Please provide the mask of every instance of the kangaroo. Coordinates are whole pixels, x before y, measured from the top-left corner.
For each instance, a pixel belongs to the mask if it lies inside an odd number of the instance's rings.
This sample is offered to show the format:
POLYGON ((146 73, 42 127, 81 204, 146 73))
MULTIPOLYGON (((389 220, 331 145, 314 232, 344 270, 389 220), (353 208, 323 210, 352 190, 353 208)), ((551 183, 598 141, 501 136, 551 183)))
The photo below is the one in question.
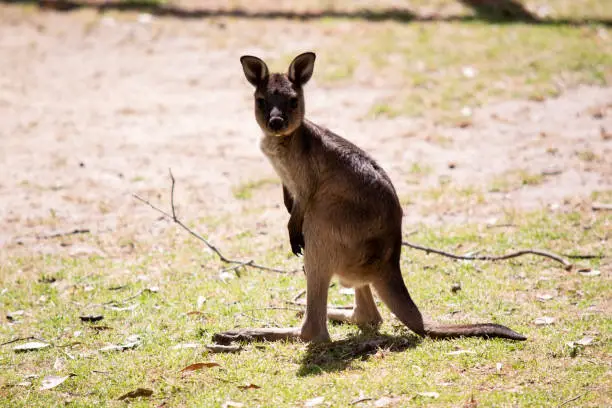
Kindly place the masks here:
POLYGON ((260 146, 282 181, 284 203, 290 215, 288 229, 292 253, 303 255, 307 285, 306 296, 306 313, 301 327, 244 329, 225 332, 215 335, 215 341, 300 339, 311 342, 330 342, 327 326, 327 318, 376 329, 383 321, 372 296, 372 288, 399 320, 417 335, 434 338, 477 337, 498 337, 516 340, 527 340, 524 336, 504 326, 491 323, 455 325, 439 325, 425 319, 413 301, 402 278, 400 267, 402 232, 402 209, 394 187, 386 172, 365 152, 347 140, 306 119, 303 87, 312 77, 316 56, 311 51, 296 57, 290 64, 287 74, 270 73, 265 62, 255 56, 242 56, 241 63, 246 78, 255 88, 255 117, 263 132, 260 146), (355 287, 355 304, 353 310, 327 309, 328 287, 333 276, 337 276, 342 286, 355 287))

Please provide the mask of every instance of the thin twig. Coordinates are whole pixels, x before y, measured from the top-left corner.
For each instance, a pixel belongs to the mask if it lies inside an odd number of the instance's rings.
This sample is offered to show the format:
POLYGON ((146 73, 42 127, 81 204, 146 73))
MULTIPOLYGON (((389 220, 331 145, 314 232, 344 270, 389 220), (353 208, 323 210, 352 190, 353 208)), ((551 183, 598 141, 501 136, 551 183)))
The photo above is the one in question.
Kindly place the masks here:
POLYGON ((303 312, 303 309, 294 308, 286 307, 278 307, 270 306, 272 307, 267 307, 250 309, 246 309, 236 313, 252 313, 257 311, 276 310, 292 311, 297 312, 303 312))
POLYGON ((302 290, 292 298, 293 303, 294 302, 296 302, 302 297, 306 294, 306 290, 302 290))
POLYGON ((51 239, 60 237, 73 235, 90 233, 90 229, 85 228, 81 229, 78 228, 70 231, 60 232, 58 232, 46 235, 38 235, 37 234, 36 239, 51 239))
POLYGON ((559 408, 568 404, 579 399, 584 396, 590 392, 590 390, 589 390, 585 392, 569 399, 563 402, 556 407, 559 408))
POLYGON ((0 346, 3 346, 17 342, 27 340, 36 340, 49 344, 51 344, 52 343, 48 341, 34 336, 30 336, 26 337, 22 337, 7 341, 0 344, 0 346))
POLYGON ((51 239, 73 235, 91 233, 90 229, 84 228, 77 228, 69 231, 50 233, 51 234, 35 235, 34 237, 26 235, 14 237, 15 241, 19 244, 23 244, 25 242, 22 240, 27 239, 44 240, 51 239))
POLYGON ((597 203, 593 203, 591 208, 592 208, 593 211, 608 211, 612 210, 612 204, 597 203))
POLYGON ((250 266, 253 264, 253 260, 249 260, 249 261, 242 263, 240 263, 222 270, 221 272, 226 272, 235 271, 238 276, 239 274, 237 270, 243 267, 250 266))
POLYGON ((245 261, 230 259, 223 255, 219 249, 213 245, 205 238, 185 225, 176 215, 176 208, 174 204, 174 194, 176 182, 170 168, 169 171, 169 175, 171 179, 171 195, 170 199, 171 203, 171 214, 161 209, 145 199, 133 193, 134 197, 158 212, 178 225, 194 237, 202 242, 211 250, 216 254, 223 263, 232 264, 237 264, 236 268, 243 267, 250 267, 266 271, 278 273, 293 273, 296 271, 288 271, 256 264, 253 260, 245 261))
POLYGON ((1 343, 0 346, 2 346, 14 343, 20 341, 27 340, 31 340, 35 338, 31 336, 28 337, 26 337, 18 338, 1 343))
POLYGON ((402 245, 415 249, 448 257, 453 259, 464 260, 472 260, 495 261, 505 260, 529 254, 538 255, 552 259, 564 265, 566 270, 570 270, 573 266, 573 264, 559 256, 546 251, 533 249, 521 250, 504 255, 498 256, 483 255, 469 256, 463 256, 415 244, 403 240, 402 245))
POLYGON ((146 290, 140 290, 135 293, 135 294, 125 298, 121 300, 113 300, 103 303, 103 305, 110 305, 117 304, 115 305, 123 304, 127 303, 127 302, 136 298, 143 294, 146 290))

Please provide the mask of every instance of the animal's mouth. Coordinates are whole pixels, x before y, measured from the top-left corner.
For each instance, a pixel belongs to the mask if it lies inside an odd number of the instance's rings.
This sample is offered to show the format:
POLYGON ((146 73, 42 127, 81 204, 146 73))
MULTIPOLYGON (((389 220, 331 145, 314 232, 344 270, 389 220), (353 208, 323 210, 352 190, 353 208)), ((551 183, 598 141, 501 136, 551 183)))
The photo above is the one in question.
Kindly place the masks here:
POLYGON ((286 132, 281 132, 279 133, 273 133, 274 138, 275 137, 280 137, 278 138, 289 136, 290 133, 286 132))

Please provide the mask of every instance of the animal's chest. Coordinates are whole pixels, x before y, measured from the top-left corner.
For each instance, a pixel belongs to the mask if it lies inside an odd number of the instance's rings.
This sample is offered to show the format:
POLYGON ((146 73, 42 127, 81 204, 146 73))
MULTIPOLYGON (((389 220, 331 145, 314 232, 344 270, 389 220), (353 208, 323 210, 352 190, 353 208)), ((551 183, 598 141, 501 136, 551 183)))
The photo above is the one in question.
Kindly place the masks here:
POLYGON ((283 183, 294 197, 298 195, 298 182, 297 184, 298 173, 297 175, 299 165, 291 158, 290 147, 277 142, 276 140, 270 140, 270 138, 263 138, 260 144, 260 147, 265 156, 266 156, 283 183))

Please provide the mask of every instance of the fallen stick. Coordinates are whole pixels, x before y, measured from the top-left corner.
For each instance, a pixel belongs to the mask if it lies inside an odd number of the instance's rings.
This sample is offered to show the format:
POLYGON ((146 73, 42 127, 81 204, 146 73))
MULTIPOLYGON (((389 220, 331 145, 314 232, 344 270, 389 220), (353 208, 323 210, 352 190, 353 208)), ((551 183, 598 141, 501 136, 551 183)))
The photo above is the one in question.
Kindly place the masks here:
POLYGON ((557 404, 557 408, 559 408, 564 406, 579 399, 584 396, 590 392, 590 390, 583 393, 569 399, 565 401, 558 405, 557 404))
POLYGON ((90 229, 84 228, 80 229, 79 228, 69 231, 62 232, 58 232, 46 235, 38 235, 37 234, 36 239, 50 239, 67 236, 73 235, 90 233, 90 229))
POLYGON ((593 203, 591 208, 592 208, 593 211, 612 211, 612 204, 594 203, 593 203))
POLYGON ((46 340, 33 336, 29 336, 27 337, 21 337, 17 338, 1 343, 0 346, 3 346, 17 342, 27 340, 38 340, 38 341, 50 344, 52 344, 52 343, 46 340))
POLYGON ((470 260, 493 261, 505 260, 529 254, 541 256, 554 260, 564 265, 565 270, 570 270, 573 268, 573 264, 560 256, 546 251, 531 249, 521 250, 500 256, 482 255, 470 255, 463 256, 415 244, 403 240, 402 245, 429 253, 433 253, 454 259, 461 260, 470 260))

